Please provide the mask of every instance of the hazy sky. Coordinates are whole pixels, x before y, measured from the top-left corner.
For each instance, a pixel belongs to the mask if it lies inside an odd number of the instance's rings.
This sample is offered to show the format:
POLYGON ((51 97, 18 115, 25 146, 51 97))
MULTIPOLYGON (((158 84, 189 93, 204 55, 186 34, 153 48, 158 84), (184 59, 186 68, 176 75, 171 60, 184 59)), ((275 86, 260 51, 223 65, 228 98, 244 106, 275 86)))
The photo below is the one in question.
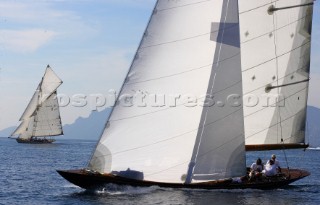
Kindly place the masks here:
MULTIPOLYGON (((19 125, 18 121, 34 92, 44 73, 48 63, 64 82, 58 90, 60 94, 67 96, 72 100, 73 96, 79 94, 88 96, 88 106, 78 107, 70 105, 62 108, 61 112, 63 123, 67 124, 71 123, 80 116, 87 117, 94 107, 92 102, 96 93, 108 96, 110 89, 119 89, 138 45, 156 0, 14 0, 0 0, 0 93, 1 97, 0 104, 0 130, 10 126, 19 125)), ((312 59, 312 71, 309 104, 320 107, 320 9, 319 2, 316 2, 314 17, 312 59)))

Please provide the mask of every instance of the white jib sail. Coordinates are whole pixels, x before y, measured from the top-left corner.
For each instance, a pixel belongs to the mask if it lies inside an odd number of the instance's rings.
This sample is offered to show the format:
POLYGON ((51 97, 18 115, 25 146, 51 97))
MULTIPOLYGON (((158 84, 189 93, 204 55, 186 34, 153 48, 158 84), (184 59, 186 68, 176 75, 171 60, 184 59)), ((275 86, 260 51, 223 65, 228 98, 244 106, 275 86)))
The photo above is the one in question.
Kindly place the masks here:
POLYGON ((311 29, 313 0, 283 0, 279 1, 275 0, 239 0, 240 14, 241 56, 243 76, 244 102, 246 145, 281 144, 289 144, 304 143, 305 133, 306 111, 308 93, 310 61, 311 29))
POLYGON ((191 0, 177 1, 159 0, 156 5, 151 18, 124 84, 117 103, 111 115, 91 160, 88 168, 104 173, 112 172, 130 178, 164 182, 185 183, 188 173, 190 161, 196 159, 196 165, 192 171, 196 174, 206 174, 205 179, 195 179, 191 173, 193 182, 197 180, 205 181, 228 176, 241 175, 245 173, 245 161, 242 107, 232 108, 228 107, 220 109, 214 106, 207 108, 199 105, 204 103, 207 92, 215 96, 226 97, 234 92, 241 95, 241 75, 239 45, 238 9, 236 0, 191 0), (155 95, 158 101, 154 103, 155 95), (208 160, 204 165, 204 159, 208 160), (201 143, 199 139, 207 144, 201 143), (235 171, 230 171, 233 167, 235 171))

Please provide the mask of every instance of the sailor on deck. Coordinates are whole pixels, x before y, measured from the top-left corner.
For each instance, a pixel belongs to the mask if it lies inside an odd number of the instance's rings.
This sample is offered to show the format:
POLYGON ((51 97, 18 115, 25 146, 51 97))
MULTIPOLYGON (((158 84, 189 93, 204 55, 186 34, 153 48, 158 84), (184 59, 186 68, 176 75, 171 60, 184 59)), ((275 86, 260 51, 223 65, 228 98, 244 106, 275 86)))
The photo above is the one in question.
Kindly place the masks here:
POLYGON ((253 163, 250 168, 249 179, 252 180, 256 178, 257 177, 259 178, 260 177, 262 172, 264 168, 264 166, 261 159, 259 157, 256 161, 256 163, 253 163))
MULTIPOLYGON (((271 155, 271 160, 273 160, 276 167, 279 173, 281 173, 281 170, 280 163, 277 159, 276 161, 276 155, 274 154, 271 155)), ((270 164, 270 160, 268 160, 267 163, 267 165, 270 164)))
POLYGON ((266 165, 264 170, 263 171, 264 174, 269 177, 270 176, 274 176, 278 174, 278 171, 277 166, 274 161, 273 159, 270 159, 266 165))

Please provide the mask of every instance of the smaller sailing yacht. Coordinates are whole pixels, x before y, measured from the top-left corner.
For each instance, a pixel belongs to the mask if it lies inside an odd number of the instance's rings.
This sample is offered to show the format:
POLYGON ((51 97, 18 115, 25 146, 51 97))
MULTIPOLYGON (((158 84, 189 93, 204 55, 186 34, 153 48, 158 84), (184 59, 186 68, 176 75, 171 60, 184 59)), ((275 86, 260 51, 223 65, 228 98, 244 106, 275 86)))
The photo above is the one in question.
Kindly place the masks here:
POLYGON ((51 143, 55 141, 55 140, 51 138, 52 136, 63 135, 63 133, 59 108, 57 97, 57 88, 62 84, 62 80, 56 75, 48 64, 44 75, 33 96, 23 114, 20 119, 21 123, 11 136, 16 135, 20 136, 15 140, 19 143, 44 144, 51 143))

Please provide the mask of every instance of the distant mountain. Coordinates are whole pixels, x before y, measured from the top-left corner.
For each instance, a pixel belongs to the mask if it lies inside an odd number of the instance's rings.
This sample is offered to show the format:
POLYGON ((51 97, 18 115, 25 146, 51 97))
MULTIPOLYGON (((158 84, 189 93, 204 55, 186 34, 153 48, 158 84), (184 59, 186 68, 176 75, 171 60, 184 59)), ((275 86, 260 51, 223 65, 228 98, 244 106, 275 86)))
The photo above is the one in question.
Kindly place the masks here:
MULTIPOLYGON (((73 124, 64 125, 64 138, 69 139, 88 139, 97 140, 100 136, 105 124, 108 117, 111 111, 110 108, 99 112, 95 111, 90 114, 91 115, 86 118, 79 117, 73 124)), ((307 130, 308 128, 306 140, 312 148, 320 147, 320 109, 312 106, 308 106, 307 125, 307 130)), ((13 132, 16 127, 10 127, 0 131, 0 137, 8 137, 13 132)))
POLYGON ((0 130, 0 137, 8 137, 13 133, 16 128, 16 126, 11 126, 13 127, 9 127, 3 130, 0 130))
POLYGON ((314 148, 319 147, 320 147, 320 109, 312 106, 308 106, 307 111, 307 137, 306 141, 309 142, 310 147, 314 148))
POLYGON ((62 138, 73 139, 88 139, 97 140, 100 136, 102 131, 103 131, 107 118, 112 110, 109 108, 99 112, 95 111, 94 111, 86 118, 79 117, 73 124, 68 124, 63 126, 64 133, 64 137, 62 138))

